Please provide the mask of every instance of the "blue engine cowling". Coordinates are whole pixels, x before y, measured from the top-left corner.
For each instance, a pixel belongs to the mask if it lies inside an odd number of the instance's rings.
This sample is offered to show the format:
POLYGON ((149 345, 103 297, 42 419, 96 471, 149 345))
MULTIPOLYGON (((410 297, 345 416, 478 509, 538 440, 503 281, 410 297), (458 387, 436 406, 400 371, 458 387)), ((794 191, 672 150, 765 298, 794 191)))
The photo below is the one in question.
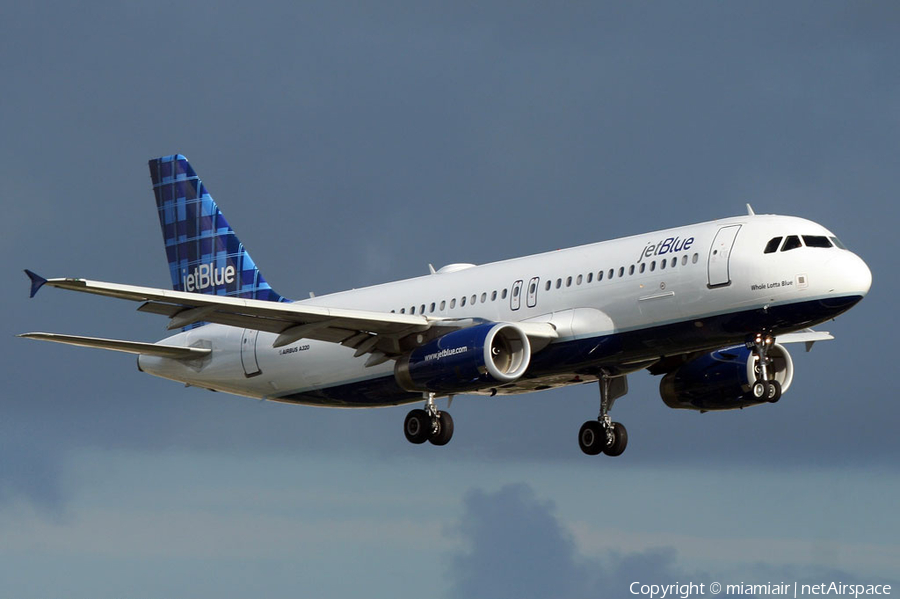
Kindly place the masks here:
POLYGON ((414 350, 396 362, 395 377, 400 386, 407 390, 450 394, 478 390, 515 381, 524 374, 530 363, 531 351, 530 344, 524 332, 515 325, 506 323, 486 323, 448 333, 414 350))
MULTIPOLYGON (((743 345, 723 349, 695 358, 664 376, 660 384, 660 395, 668 407, 679 409, 710 410, 727 410, 765 403, 765 399, 756 399, 749 393, 751 384, 756 380, 757 360, 750 349, 743 345)), ((769 380, 777 380, 784 393, 789 387, 793 377, 793 364, 790 355, 783 346, 775 344, 767 352, 769 363, 767 370, 769 380)))

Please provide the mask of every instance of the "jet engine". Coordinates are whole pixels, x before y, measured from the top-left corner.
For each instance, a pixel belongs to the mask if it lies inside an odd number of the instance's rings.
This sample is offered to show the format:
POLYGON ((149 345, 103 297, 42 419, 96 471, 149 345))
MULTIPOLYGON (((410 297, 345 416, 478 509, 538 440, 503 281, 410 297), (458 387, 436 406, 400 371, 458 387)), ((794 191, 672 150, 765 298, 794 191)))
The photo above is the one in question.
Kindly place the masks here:
MULTIPOLYGON (((774 398, 753 396, 751 389, 759 371, 758 358, 751 349, 743 345, 722 349, 694 358, 663 377, 660 384, 660 393, 664 403, 673 409, 722 410, 736 409, 777 400, 780 393, 774 398)), ((789 388, 793 377, 793 364, 789 353, 783 346, 776 344, 767 350, 767 376, 769 381, 777 381, 781 394, 789 388)))
POLYGON ((515 325, 507 323, 487 323, 451 332, 415 349, 397 361, 395 368, 395 377, 399 385, 407 390, 451 394, 477 390, 515 381, 524 374, 530 363, 531 351, 529 340, 523 331, 515 325))

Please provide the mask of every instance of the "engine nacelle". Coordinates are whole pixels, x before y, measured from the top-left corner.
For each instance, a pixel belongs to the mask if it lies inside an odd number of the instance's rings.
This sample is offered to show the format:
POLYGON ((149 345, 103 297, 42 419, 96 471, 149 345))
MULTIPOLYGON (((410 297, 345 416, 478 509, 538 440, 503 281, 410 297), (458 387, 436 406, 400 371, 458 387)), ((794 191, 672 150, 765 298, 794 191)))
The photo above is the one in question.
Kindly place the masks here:
MULTIPOLYGON (((718 350, 690 361, 664 376, 660 384, 660 395, 668 407, 679 409, 712 410, 723 410, 736 409, 767 402, 767 400, 753 398, 749 391, 758 371, 758 358, 745 346, 736 346, 718 350)), ((789 388, 793 377, 793 364, 789 353, 783 346, 776 344, 768 349, 767 355, 770 360, 767 370, 769 380, 778 381, 783 392, 789 388)))
POLYGON ((482 389, 515 381, 524 374, 530 363, 531 351, 529 340, 523 331, 512 323, 487 323, 452 332, 419 347, 397 361, 395 368, 395 377, 399 385, 409 391, 444 393, 460 393, 482 389))

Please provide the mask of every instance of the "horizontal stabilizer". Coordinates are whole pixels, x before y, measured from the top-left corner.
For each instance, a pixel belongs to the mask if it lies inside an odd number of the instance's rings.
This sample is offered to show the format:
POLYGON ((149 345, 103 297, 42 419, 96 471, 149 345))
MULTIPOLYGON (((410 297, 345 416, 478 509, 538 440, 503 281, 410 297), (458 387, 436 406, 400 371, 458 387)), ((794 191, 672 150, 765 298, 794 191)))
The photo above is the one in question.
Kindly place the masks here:
POLYGON ((118 340, 49 333, 35 332, 17 335, 20 337, 73 345, 98 348, 128 353, 155 356, 176 359, 198 359, 207 355, 213 350, 206 348, 201 348, 155 344, 151 343, 118 340))

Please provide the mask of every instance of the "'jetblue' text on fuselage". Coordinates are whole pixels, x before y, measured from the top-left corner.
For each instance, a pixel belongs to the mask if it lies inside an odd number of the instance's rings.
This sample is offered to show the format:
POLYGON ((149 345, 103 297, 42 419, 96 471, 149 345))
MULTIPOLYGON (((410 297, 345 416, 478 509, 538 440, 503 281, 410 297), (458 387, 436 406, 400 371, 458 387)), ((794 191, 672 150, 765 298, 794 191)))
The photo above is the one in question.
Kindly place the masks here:
POLYGON ((654 256, 659 256, 672 253, 689 250, 695 239, 692 237, 682 240, 679 236, 667 238, 657 243, 648 243, 641 252, 638 262, 642 262, 644 258, 648 258, 654 256))

